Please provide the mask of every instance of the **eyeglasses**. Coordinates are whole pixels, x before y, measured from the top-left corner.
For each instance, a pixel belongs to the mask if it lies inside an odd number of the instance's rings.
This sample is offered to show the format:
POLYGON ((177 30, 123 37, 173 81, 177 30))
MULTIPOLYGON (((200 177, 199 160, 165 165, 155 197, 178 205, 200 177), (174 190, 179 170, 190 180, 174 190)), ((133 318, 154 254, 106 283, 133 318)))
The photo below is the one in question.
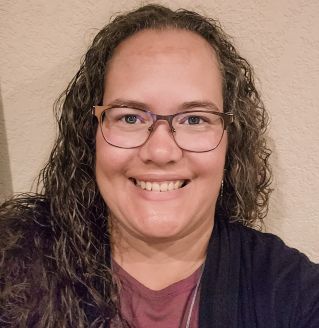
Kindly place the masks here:
POLYGON ((170 115, 158 115, 147 110, 129 107, 125 105, 112 105, 108 106, 94 106, 91 113, 96 116, 99 122, 101 132, 106 142, 113 146, 127 149, 140 147, 147 141, 155 127, 157 121, 167 121, 176 144, 183 150, 194 152, 207 152, 216 149, 220 143, 227 126, 233 122, 234 118, 233 114, 207 110, 207 108, 196 107, 197 110, 185 111, 170 115))

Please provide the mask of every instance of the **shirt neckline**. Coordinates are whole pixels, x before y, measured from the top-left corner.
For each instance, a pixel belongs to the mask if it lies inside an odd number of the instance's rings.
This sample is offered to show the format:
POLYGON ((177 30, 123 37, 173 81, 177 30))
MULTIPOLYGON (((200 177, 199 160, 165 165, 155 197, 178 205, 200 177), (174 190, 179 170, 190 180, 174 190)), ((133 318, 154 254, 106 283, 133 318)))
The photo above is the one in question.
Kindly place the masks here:
POLYGON ((198 268, 191 274, 187 277, 168 286, 162 289, 158 290, 153 290, 145 286, 132 276, 126 271, 117 263, 112 259, 112 263, 113 271, 119 279, 121 284, 123 288, 127 288, 134 292, 146 297, 155 299, 168 297, 188 291, 193 288, 197 283, 201 273, 202 265, 198 268))

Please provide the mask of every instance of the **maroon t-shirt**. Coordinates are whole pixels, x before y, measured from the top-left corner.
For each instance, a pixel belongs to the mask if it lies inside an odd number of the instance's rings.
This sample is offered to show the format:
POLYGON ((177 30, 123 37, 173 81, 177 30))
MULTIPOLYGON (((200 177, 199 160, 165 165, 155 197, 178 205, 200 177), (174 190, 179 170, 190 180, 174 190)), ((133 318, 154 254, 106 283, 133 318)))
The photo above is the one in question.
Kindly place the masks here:
MULTIPOLYGON (((188 317, 196 286, 201 273, 201 268, 197 269, 192 275, 161 290, 152 290, 141 284, 136 279, 129 275, 126 271, 113 261, 113 269, 115 273, 120 281, 120 291, 121 313, 124 319, 129 323, 130 327, 143 328, 185 328, 188 317)), ((198 328, 199 291, 198 291, 191 316, 190 327, 194 328, 198 328)))

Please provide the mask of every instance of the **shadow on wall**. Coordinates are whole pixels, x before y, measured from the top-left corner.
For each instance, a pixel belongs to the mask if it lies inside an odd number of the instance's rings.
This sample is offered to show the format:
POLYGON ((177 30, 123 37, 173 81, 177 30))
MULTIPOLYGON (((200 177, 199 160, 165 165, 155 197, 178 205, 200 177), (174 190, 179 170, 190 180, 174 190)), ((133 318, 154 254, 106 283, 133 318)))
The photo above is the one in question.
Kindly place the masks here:
POLYGON ((6 133, 4 117, 2 100, 1 93, 1 88, 0 90, 0 202, 2 201, 13 193, 11 173, 10 167, 8 147, 6 133))

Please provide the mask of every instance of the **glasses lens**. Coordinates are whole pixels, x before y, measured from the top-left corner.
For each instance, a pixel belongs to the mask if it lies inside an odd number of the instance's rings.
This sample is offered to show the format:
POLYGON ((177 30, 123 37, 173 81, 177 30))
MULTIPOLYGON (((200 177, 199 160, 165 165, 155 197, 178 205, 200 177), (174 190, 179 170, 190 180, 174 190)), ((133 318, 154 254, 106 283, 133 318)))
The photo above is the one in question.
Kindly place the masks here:
POLYGON ((180 147, 186 150, 198 152, 202 152, 215 149, 219 144, 222 138, 224 131, 224 123, 222 117, 214 113, 202 111, 191 111, 193 112, 182 113, 174 117, 174 119, 172 123, 175 130, 175 141, 180 147))
POLYGON ((149 128, 152 124, 152 118, 150 114, 142 110, 137 109, 116 107, 117 108, 111 108, 104 111, 101 116, 101 128, 104 139, 110 144, 123 148, 131 148, 140 146, 145 142, 149 135, 149 128))

